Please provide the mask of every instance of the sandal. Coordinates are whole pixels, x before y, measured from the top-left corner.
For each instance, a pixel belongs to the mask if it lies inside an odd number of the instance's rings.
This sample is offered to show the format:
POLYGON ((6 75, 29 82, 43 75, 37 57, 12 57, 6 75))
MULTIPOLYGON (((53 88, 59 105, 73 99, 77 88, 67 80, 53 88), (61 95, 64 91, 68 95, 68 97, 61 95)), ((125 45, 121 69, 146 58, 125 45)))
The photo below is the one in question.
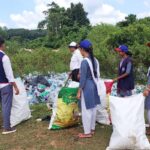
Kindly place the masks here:
POLYGON ((77 136, 80 138, 92 138, 92 134, 87 134, 81 133, 77 136))
POLYGON ((94 135, 95 134, 95 130, 91 130, 91 134, 94 135))

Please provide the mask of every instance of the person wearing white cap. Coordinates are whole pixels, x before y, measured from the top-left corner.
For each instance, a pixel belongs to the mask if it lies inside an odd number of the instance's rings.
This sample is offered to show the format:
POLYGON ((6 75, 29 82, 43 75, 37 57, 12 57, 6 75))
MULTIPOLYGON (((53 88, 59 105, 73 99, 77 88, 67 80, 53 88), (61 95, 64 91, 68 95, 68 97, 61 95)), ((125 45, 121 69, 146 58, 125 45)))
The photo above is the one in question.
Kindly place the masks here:
POLYGON ((79 70, 81 65, 82 59, 83 61, 83 56, 81 54, 79 48, 78 50, 78 46, 76 42, 71 42, 68 47, 69 47, 69 49, 72 54, 70 65, 70 72, 71 70, 70 77, 71 77, 73 81, 79 82, 79 70))

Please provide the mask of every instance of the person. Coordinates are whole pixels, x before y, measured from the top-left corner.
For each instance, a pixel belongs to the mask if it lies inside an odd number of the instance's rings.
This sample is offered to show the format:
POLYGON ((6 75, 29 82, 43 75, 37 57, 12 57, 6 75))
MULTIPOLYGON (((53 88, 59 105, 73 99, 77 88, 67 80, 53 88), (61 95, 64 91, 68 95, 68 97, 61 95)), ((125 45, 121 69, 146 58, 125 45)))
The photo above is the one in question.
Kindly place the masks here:
MULTIPOLYGON (((147 135, 150 135, 150 67, 149 67, 147 75, 148 77, 148 82, 147 87, 144 92, 143 95, 146 97, 145 102, 145 108, 147 112, 147 118, 149 126, 149 127, 146 132, 147 135)), ((149 47, 150 47, 150 43, 149 41, 146 45, 149 47)))
POLYGON ((132 90, 133 90, 135 85, 134 80, 133 66, 133 62, 131 56, 132 58, 132 53, 129 51, 127 46, 125 45, 120 45, 122 46, 118 46, 120 47, 115 49, 115 50, 120 53, 119 54, 122 58, 119 65, 118 74, 119 76, 118 77, 114 79, 114 82, 118 81, 117 82, 117 88, 118 96, 122 97, 131 96, 132 94, 132 90))
POLYGON ((73 82, 74 81, 79 82, 79 71, 81 64, 81 63, 83 59, 83 58, 78 48, 78 46, 76 42, 71 42, 69 45, 69 49, 72 54, 70 65, 70 72, 71 70, 70 76, 73 82))
MULTIPOLYGON (((145 93, 143 93, 146 98, 145 103, 145 108, 147 111, 147 119, 150 126, 150 67, 149 66, 148 75, 147 73, 148 78, 148 82, 147 87, 144 92, 145 93)), ((147 131, 147 135, 150 135, 150 127, 149 127, 147 131)))
POLYGON ((5 53, 5 42, 3 38, 1 36, 0 38, 0 97, 2 105, 2 110, 3 122, 3 126, 4 130, 3 130, 2 134, 7 134, 11 133, 16 132, 16 130, 15 128, 11 128, 10 121, 11 110, 13 97, 13 86, 16 92, 16 96, 17 95, 19 94, 19 90, 15 82, 14 81, 14 77, 11 65, 9 58, 5 53))
POLYGON ((81 106, 82 120, 84 131, 83 135, 81 132, 78 136, 80 138, 89 138, 93 136, 95 131, 96 115, 96 106, 100 104, 100 98, 98 92, 97 84, 96 80, 98 79, 100 73, 99 72, 99 65, 98 61, 94 58, 93 53, 92 43, 88 40, 84 40, 80 42, 80 49, 81 53, 84 58, 81 64, 80 73, 80 84, 79 89, 77 94, 77 98, 80 99, 81 99, 81 106))

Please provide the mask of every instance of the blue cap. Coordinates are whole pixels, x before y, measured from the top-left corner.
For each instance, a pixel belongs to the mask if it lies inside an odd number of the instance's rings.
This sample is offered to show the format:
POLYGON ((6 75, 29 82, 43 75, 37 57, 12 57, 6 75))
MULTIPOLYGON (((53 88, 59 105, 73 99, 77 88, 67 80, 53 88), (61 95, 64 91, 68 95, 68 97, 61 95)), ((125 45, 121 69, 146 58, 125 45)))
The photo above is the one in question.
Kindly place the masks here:
POLYGON ((120 51, 125 52, 125 53, 129 51, 127 46, 125 45, 121 45, 117 48, 115 48, 116 51, 120 51))
POLYGON ((87 49, 92 47, 92 43, 88 40, 84 40, 80 42, 80 47, 83 48, 87 49))

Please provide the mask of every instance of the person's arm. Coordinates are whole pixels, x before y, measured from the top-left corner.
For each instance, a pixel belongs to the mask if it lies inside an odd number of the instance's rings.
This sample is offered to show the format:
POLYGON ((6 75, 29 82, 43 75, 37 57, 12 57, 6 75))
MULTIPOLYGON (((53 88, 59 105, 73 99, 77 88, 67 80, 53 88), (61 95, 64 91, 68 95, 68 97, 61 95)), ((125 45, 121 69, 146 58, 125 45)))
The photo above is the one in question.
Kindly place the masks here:
POLYGON ((146 89, 145 90, 143 94, 144 96, 148 96, 150 92, 150 75, 148 79, 148 84, 146 89))
POLYGON ((9 60, 8 56, 4 55, 6 56, 4 56, 2 62, 3 60, 3 66, 6 76, 7 80, 8 78, 9 83, 11 83, 12 84, 14 88, 16 93, 14 94, 18 95, 19 94, 19 90, 15 82, 14 81, 14 77, 11 64, 10 59, 9 60))
POLYGON ((126 73, 125 73, 122 75, 114 79, 114 83, 115 82, 126 77, 130 74, 132 66, 132 63, 130 61, 127 65, 127 68, 126 73))
POLYGON ((83 62, 82 60, 80 71, 80 83, 78 92, 77 97, 79 100, 81 97, 81 93, 85 86, 87 78, 87 72, 88 66, 86 60, 84 60, 83 62))

